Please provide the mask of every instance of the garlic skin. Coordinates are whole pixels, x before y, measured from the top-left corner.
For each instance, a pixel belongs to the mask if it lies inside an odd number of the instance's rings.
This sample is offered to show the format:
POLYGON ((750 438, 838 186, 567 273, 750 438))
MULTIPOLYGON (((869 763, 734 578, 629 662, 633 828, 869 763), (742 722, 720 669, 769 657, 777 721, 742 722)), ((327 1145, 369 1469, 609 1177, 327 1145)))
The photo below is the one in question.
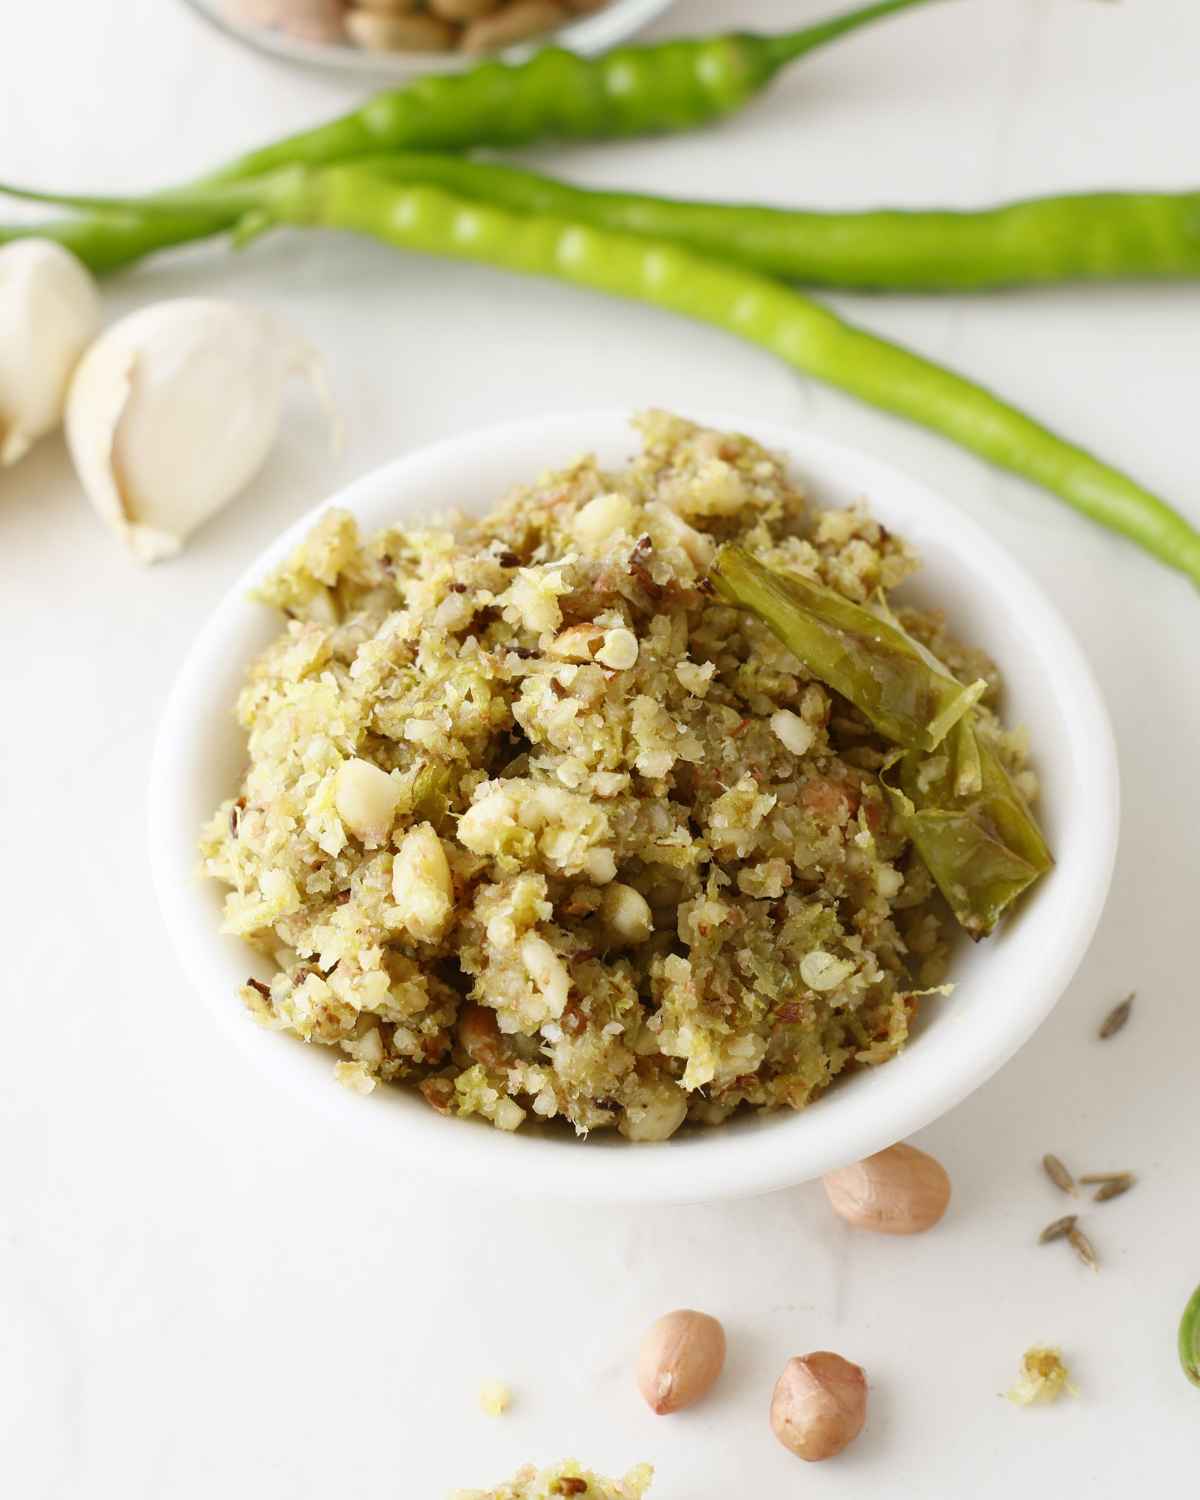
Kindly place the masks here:
POLYGON ((855 1228, 879 1233, 906 1235, 926 1232, 942 1220, 951 1199, 951 1184, 947 1172, 935 1158, 907 1144, 898 1144, 852 1165, 826 1174, 822 1180, 831 1206, 838 1215, 855 1228))
POLYGON ((178 552, 185 538, 241 491, 261 467, 277 437, 285 385, 293 373, 306 376, 329 409, 322 367, 315 350, 273 317, 255 308, 216 300, 180 299, 143 308, 109 328, 83 356, 69 387, 66 410, 66 437, 83 487, 95 509, 139 561, 152 562, 178 552))
POLYGON ((80 358, 100 327, 101 307, 96 285, 89 272, 75 256, 53 241, 31 238, 18 240, 0 248, 0 466, 11 465, 21 459, 37 439, 60 426, 70 378, 80 358))

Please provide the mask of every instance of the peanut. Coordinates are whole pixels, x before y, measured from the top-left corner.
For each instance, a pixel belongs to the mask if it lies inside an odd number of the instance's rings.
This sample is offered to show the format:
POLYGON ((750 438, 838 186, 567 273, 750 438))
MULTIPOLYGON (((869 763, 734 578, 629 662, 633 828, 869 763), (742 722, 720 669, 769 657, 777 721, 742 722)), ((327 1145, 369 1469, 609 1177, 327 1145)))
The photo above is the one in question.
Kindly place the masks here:
POLYGON ((672 1312, 658 1319, 647 1332, 641 1344, 637 1366, 637 1382, 640 1393, 656 1415, 673 1413, 693 1404, 707 1394, 719 1376, 725 1360, 726 1340, 722 1325, 714 1317, 686 1308, 672 1312))

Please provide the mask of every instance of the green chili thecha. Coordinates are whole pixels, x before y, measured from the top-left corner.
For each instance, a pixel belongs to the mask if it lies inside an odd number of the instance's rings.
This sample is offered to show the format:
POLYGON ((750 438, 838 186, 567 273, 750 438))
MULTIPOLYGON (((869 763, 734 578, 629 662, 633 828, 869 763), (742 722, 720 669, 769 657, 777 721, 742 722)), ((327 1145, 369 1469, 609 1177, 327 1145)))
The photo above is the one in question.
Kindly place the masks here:
POLYGON ((708 574, 720 596, 756 614, 815 676, 853 704, 881 734, 896 744, 931 751, 938 747, 951 729, 987 689, 982 680, 965 689, 933 657, 894 622, 795 572, 769 569, 738 545, 725 545, 718 553, 708 574))
MULTIPOLYGON (((518 215, 428 186, 397 186, 362 163, 309 172, 298 167, 258 181, 197 193, 184 208, 248 217, 257 231, 271 222, 351 230, 406 249, 541 275, 657 306, 709 323, 759 345, 798 370, 939 433, 995 464, 1040 485, 1095 521, 1123 534, 1200 586, 1200 532, 1170 506, 1130 478, 968 379, 853 325, 787 286, 736 266, 698 256, 685 248, 551 218, 518 215)), ((114 211, 136 210, 136 200, 109 203, 114 211)), ((98 200, 54 198, 92 206, 98 200)))
POLYGON ((1070 281, 1200 277, 1200 191, 1173 193, 1098 192, 1037 198, 968 211, 882 209, 839 212, 797 210, 585 189, 510 165, 423 153, 401 153, 371 162, 377 171, 406 184, 428 183, 499 207, 674 242, 710 256, 805 285, 868 290, 969 290, 1070 281))
POLYGON ((1180 1323, 1178 1345, 1181 1364, 1186 1376, 1194 1384, 1200 1387, 1200 1289, 1198 1287, 1186 1307, 1180 1323))
MULTIPOLYGON (((743 32, 622 47, 590 59, 552 45, 519 62, 485 61, 463 72, 427 76, 378 95, 345 116, 243 155, 204 180, 226 184, 294 164, 314 167, 390 150, 454 150, 527 144, 545 140, 608 139, 691 129, 716 121, 744 106, 789 64, 859 28, 933 0, 878 0, 789 33, 771 35, 743 32)), ((96 271, 110 271, 150 251, 214 233, 225 227, 204 219, 159 221, 145 250, 125 219, 104 215, 80 224, 39 226, 38 233, 60 240, 96 271)), ((0 242, 29 230, 0 228, 0 242)))

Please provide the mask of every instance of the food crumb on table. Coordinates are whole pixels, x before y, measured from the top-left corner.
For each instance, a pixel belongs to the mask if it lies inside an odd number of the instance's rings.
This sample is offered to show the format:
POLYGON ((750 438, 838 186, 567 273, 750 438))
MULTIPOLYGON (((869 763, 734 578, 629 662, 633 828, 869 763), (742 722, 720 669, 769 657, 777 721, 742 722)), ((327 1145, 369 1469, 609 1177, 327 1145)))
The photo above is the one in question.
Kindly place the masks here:
POLYGON ((479 1397, 480 1406, 484 1413, 490 1417, 499 1417, 510 1407, 512 1399, 512 1389, 504 1382, 492 1379, 484 1382, 480 1388, 479 1397))
POLYGON ((1070 1374, 1059 1349, 1034 1345, 1022 1357, 1021 1369, 1017 1381, 1007 1394, 1010 1401, 1019 1406, 1054 1403, 1064 1394, 1078 1395, 1078 1391, 1071 1381, 1070 1374))
POLYGON ((654 1472, 649 1464, 639 1464, 620 1479, 607 1479, 582 1468, 576 1461, 568 1460, 552 1468, 538 1471, 533 1465, 525 1466, 509 1481, 489 1490, 456 1490, 449 1500, 557 1500, 561 1497, 579 1497, 583 1500, 641 1500, 648 1492, 654 1472))

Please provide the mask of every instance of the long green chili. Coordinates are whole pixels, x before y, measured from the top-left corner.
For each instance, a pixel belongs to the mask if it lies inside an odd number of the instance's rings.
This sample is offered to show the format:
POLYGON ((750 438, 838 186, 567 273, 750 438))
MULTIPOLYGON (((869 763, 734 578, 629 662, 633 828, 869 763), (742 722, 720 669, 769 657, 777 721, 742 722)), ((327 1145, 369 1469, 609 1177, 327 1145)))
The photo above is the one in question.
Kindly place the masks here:
POLYGON ((1197 1288, 1185 1309, 1180 1325, 1178 1342, 1180 1361, 1185 1374, 1193 1384, 1200 1386, 1200 1288, 1197 1288))
MULTIPOLYGON (((1074 281, 1120 281, 1200 277, 1200 191, 1079 193, 1020 200, 975 210, 893 209, 824 212, 590 189, 506 164, 427 152, 399 152, 366 159, 374 172, 405 185, 430 184, 498 207, 676 243, 743 267, 811 286, 874 291, 973 291, 1074 281)), ((47 226, 0 226, 0 242, 34 233, 51 235, 99 272, 115 269, 163 248, 220 233, 228 228, 228 215, 177 211, 168 193, 157 208, 94 220, 69 218, 47 226)))
POLYGON ((403 153, 371 161, 376 171, 407 184, 428 183, 499 207, 678 243, 707 255, 801 284, 864 290, 970 290, 1077 280, 1119 280, 1200 276, 1200 192, 1107 192, 1044 197, 967 211, 885 209, 839 212, 797 210, 586 189, 504 164, 422 153, 403 153))
POLYGON ((812 673, 858 708, 879 732, 896 744, 932 752, 987 688, 982 680, 965 689, 917 642, 892 621, 795 572, 767 568, 743 548, 732 544, 720 548, 708 575, 720 596, 756 614, 812 673))
MULTIPOLYGON (((798 292, 753 272, 696 255, 685 248, 551 218, 517 215, 427 186, 397 186, 362 163, 311 172, 295 168, 272 177, 197 194, 184 207, 249 217, 258 229, 271 222, 342 229, 366 234, 403 248, 557 279, 671 310, 724 329, 764 348, 795 368, 931 430, 1058 495, 1075 509, 1125 536, 1200 585, 1200 533, 1183 516, 1138 483, 963 376, 852 325, 798 292)), ((136 200, 111 203, 115 211, 137 210, 136 200)))
MULTIPOLYGON (((789 64, 858 29, 932 0, 876 0, 859 8, 788 33, 767 35, 745 32, 622 47, 591 59, 552 45, 519 62, 486 61, 464 72, 427 76, 378 95, 347 115, 245 154, 203 180, 212 184, 238 181, 291 165, 316 167, 369 154, 397 150, 452 150, 521 145, 548 140, 608 139, 693 129, 716 121, 743 107, 789 64)), ((65 242, 87 265, 106 272, 136 259, 145 252, 218 232, 204 221, 176 220, 173 238, 161 219, 145 251, 125 220, 100 216, 84 224, 39 226, 38 233, 65 242)), ((29 230, 0 228, 0 243, 29 230)))
POLYGON ((344 117, 246 154, 212 176, 211 181, 241 180, 290 164, 318 166, 381 151, 400 149, 464 149, 481 146, 512 146, 547 140, 606 139, 694 129, 741 109, 788 64, 874 21, 925 4, 930 0, 878 0, 786 34, 767 35, 745 32, 620 47, 592 59, 552 45, 519 62, 487 61, 465 72, 428 76, 378 95, 344 117))
MULTIPOLYGON (((811 286, 880 291, 971 291, 1072 281, 1118 281, 1200 277, 1200 192, 1100 192, 1047 196, 971 210, 893 209, 823 212, 589 189, 506 164, 428 152, 405 151, 367 158, 373 171, 405 185, 428 184, 502 208, 673 242, 743 267, 811 286)), ((160 249, 224 231, 229 219, 219 214, 166 212, 173 200, 167 193, 159 209, 94 220, 63 220, 48 227, 49 233, 102 273, 160 249)), ((0 241, 33 232, 29 227, 0 227, 0 241)))

